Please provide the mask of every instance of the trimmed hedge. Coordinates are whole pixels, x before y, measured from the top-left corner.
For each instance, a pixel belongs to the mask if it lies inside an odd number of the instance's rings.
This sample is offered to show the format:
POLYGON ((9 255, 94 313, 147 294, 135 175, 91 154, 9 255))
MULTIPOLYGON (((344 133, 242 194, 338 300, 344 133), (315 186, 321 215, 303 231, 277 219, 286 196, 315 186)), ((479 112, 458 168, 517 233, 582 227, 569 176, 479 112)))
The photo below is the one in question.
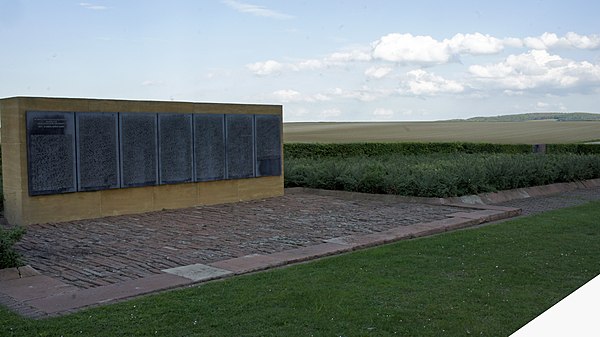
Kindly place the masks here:
MULTIPOLYGON (((463 143, 459 142, 447 143, 414 143, 408 142, 406 143, 285 143, 284 147, 285 159, 304 158, 325 158, 340 157, 344 158, 365 156, 370 157, 388 155, 425 155, 437 153, 464 153, 469 154, 482 153, 495 154, 493 153, 516 154, 526 154, 532 152, 532 145, 526 144, 502 144, 480 143, 463 143)), ((548 144, 547 149, 548 153, 600 154, 600 145, 588 144, 548 144)))
POLYGON ((450 197, 549 184, 554 183, 600 178, 600 155, 558 154, 539 155, 533 154, 474 154, 455 153, 451 154, 410 155, 408 156, 395 154, 376 157, 330 158, 303 158, 287 159, 285 165, 285 187, 304 187, 372 193, 427 197, 450 197))
POLYGON ((323 158, 342 157, 342 158, 363 156, 370 157, 388 155, 424 155, 436 153, 530 153, 532 149, 531 145, 523 144, 518 145, 510 144, 470 143, 416 143, 409 142, 405 143, 288 143, 284 144, 285 159, 302 158, 323 158))
POLYGON ((596 154, 600 155, 600 144, 548 144, 546 149, 548 153, 563 153, 584 154, 596 154))

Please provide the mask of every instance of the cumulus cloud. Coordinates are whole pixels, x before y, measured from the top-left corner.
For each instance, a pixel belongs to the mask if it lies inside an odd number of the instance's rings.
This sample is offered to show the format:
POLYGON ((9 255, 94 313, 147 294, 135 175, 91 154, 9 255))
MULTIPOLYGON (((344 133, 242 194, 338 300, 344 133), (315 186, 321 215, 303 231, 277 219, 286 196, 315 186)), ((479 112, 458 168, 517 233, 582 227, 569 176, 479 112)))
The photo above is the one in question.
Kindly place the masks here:
POLYGON ((411 94, 418 95, 435 95, 445 93, 462 93, 465 89, 463 85, 455 81, 446 79, 440 76, 425 71, 421 69, 417 69, 407 72, 408 81, 405 84, 407 87, 406 91, 411 94))
POLYGON ((269 75, 276 74, 280 73, 284 68, 283 64, 273 60, 269 60, 264 62, 258 62, 250 64, 246 66, 250 71, 256 75, 263 76, 269 75))
POLYGON ((442 43, 448 46, 450 52, 454 54, 470 54, 474 55, 493 54, 501 52, 504 48, 504 41, 489 35, 485 35, 477 32, 473 34, 462 34, 460 33, 455 35, 450 39, 445 39, 442 43))
POLYGON ((495 54, 501 52, 506 45, 514 46, 519 45, 519 41, 514 39, 500 39, 486 34, 486 35, 477 32, 472 34, 456 34, 452 38, 439 41, 430 36, 424 36, 418 35, 393 33, 384 36, 372 43, 372 54, 374 58, 392 62, 420 64, 442 64, 447 63, 457 56, 463 54, 479 55, 488 54, 495 54))
POLYGON ((326 61, 333 62, 333 63, 338 62, 364 61, 370 61, 372 58, 370 50, 356 49, 354 50, 339 52, 335 52, 330 55, 326 57, 326 61))
POLYGON ((163 81, 159 80, 146 80, 141 83, 142 86, 163 86, 167 84, 163 81))
POLYGON ((319 93, 312 95, 306 95, 292 89, 284 89, 275 91, 270 95, 279 102, 287 103, 292 102, 311 102, 326 101, 330 100, 330 97, 324 94, 319 93))
POLYGON ((364 86, 363 88, 349 90, 340 88, 336 88, 327 92, 327 97, 335 97, 342 98, 353 99, 364 102, 369 102, 390 95, 392 92, 392 90, 379 89, 375 89, 364 86))
POLYGON ((571 48, 592 50, 600 48, 600 35, 580 35, 571 31, 562 37, 560 37, 553 33, 547 32, 538 37, 527 37, 523 39, 523 43, 526 47, 534 49, 543 50, 558 48, 571 48))
POLYGON ((372 116, 373 116, 379 119, 389 119, 393 117, 394 115, 394 111, 390 109, 384 108, 377 108, 372 112, 372 116))
POLYGON ((323 110, 320 114, 320 118, 321 117, 325 119, 329 119, 338 117, 342 115, 342 111, 338 108, 331 108, 323 110))
POLYGON ((391 73, 393 69, 390 67, 378 67, 374 66, 369 68, 365 70, 364 75, 370 78, 380 79, 386 76, 391 73))
POLYGON ((588 85, 600 85, 600 65, 585 61, 579 62, 563 58, 557 55, 550 54, 545 50, 532 50, 526 53, 508 56, 505 60, 499 63, 487 65, 474 65, 469 67, 469 71, 479 83, 485 86, 496 87, 511 90, 521 90, 542 88, 567 89, 588 85))
POLYGON ((255 5, 249 4, 234 0, 221 0, 222 3, 239 12, 244 13, 250 14, 256 16, 271 18, 276 19, 289 19, 293 18, 293 16, 273 10, 267 8, 262 6, 255 5))
POLYGON ((83 2, 78 4, 80 5, 80 6, 90 10, 104 10, 108 9, 108 7, 100 5, 98 5, 90 3, 83 2))
POLYGON ((372 43, 372 54, 374 58, 392 62, 407 63, 440 64, 447 63, 451 56, 446 45, 441 42, 436 40, 430 36, 414 36, 408 33, 406 34, 393 33, 384 36, 372 43))

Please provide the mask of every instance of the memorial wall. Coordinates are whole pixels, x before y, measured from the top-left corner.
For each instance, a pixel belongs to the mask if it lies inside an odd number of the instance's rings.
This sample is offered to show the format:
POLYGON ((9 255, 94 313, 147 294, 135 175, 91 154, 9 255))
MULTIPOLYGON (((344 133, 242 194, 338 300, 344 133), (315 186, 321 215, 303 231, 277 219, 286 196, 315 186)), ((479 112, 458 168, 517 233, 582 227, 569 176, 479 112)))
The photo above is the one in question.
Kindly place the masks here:
POLYGON ((28 224, 79 219, 228 202, 283 195, 282 156, 282 106, 260 105, 46 98, 16 97, 0 100, 0 113, 2 124, 2 160, 5 217, 12 224, 28 224))

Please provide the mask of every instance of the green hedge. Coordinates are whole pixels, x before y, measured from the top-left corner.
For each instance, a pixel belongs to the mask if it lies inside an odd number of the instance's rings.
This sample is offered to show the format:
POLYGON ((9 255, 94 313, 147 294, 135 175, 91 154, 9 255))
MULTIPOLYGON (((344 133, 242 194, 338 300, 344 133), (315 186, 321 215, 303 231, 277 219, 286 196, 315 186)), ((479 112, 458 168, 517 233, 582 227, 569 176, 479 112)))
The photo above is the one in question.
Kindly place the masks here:
POLYGON ((556 183, 600 178, 600 155, 558 154, 539 155, 533 154, 456 154, 404 155, 388 155, 376 157, 332 158, 303 158, 287 159, 285 165, 285 187, 304 187, 372 193, 427 197, 447 197, 473 194, 556 183))
POLYGON ((438 153, 530 153, 532 149, 531 145, 523 144, 516 145, 512 144, 470 143, 412 143, 409 142, 405 143, 334 143, 330 144, 318 143, 288 143, 284 144, 285 159, 301 158, 357 157, 362 156, 370 157, 395 154, 406 155, 420 155, 438 153))
MULTIPOLYGON (((402 155, 424 155, 438 153, 464 153, 468 154, 485 153, 525 154, 532 152, 532 145, 526 144, 501 144, 479 143, 463 143, 459 142, 447 143, 335 143, 330 144, 318 143, 288 143, 284 144, 285 159, 304 158, 309 158, 352 157, 365 156, 369 157, 395 154, 402 155)), ((547 153, 600 154, 600 145, 588 144, 549 144, 547 147, 547 153)))
POLYGON ((584 154, 600 154, 600 144, 548 144, 546 149, 548 153, 563 153, 584 154))

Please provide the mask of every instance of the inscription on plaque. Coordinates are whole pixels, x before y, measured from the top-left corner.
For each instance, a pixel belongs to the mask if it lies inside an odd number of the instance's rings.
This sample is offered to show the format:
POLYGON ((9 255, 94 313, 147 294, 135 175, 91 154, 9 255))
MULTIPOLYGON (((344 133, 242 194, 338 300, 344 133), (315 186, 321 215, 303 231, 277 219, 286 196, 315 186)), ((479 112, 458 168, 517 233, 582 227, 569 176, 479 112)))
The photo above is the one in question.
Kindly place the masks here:
POLYGON ((120 137, 121 171, 121 187, 130 187, 152 185, 156 185, 158 181, 157 128, 157 115, 152 113, 120 113, 120 137))
POLYGON ((281 133, 280 128, 281 120, 279 116, 271 115, 255 115, 256 141, 256 176, 277 176, 281 175, 281 133))
POLYGON ((77 155, 78 191, 89 191, 106 189, 119 187, 119 178, 118 127, 117 113, 76 113, 77 155))
POLYGON ((194 140, 196 181, 203 181, 222 180, 226 178, 225 135, 225 118, 223 114, 196 114, 194 117, 194 140))
POLYGON ((242 114, 238 115, 226 115, 226 151, 228 178, 233 179, 254 177, 255 162, 254 145, 254 115, 249 115, 242 114))
POLYGON ((193 181, 193 153, 192 130, 192 114, 158 114, 159 132, 159 152, 160 184, 166 184, 188 182, 193 181))
POLYGON ((74 112, 59 112, 29 111, 26 113, 27 127, 28 161, 28 175, 29 195, 37 195, 63 193, 76 191, 76 178, 74 112))

